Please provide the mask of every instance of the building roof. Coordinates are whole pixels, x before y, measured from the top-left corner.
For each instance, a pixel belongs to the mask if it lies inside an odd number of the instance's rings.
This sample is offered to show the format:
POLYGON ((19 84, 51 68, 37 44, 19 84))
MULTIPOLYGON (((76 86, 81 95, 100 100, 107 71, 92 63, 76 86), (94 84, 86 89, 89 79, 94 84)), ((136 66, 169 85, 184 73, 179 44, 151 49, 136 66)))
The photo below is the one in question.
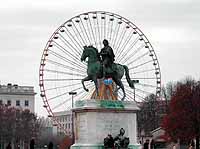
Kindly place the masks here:
POLYGON ((6 85, 0 85, 0 95, 36 95, 36 93, 34 91, 34 87, 32 86, 18 86, 17 84, 11 85, 13 84, 9 83, 6 85))

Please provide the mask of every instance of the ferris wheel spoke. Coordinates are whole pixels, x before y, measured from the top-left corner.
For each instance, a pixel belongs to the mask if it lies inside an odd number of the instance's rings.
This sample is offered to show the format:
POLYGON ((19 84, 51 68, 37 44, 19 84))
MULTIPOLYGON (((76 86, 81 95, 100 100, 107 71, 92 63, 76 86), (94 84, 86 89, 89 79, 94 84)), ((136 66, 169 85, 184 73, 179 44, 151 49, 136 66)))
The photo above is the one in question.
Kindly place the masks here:
POLYGON ((102 19, 101 24, 101 38, 102 40, 106 38, 105 32, 106 32, 105 28, 106 26, 105 22, 106 24, 105 20, 106 18, 105 13, 101 13, 101 21, 102 19))
POLYGON ((153 69, 150 69, 139 71, 131 73, 130 74, 131 76, 135 74, 143 73, 148 72, 155 71, 154 67, 153 69))
POLYGON ((71 24, 71 21, 70 24, 66 24, 67 26, 65 26, 66 29, 68 27, 70 29, 69 31, 72 37, 73 36, 74 38, 76 37, 76 39, 78 40, 77 42, 79 42, 82 48, 83 45, 85 45, 82 39, 81 40, 80 33, 78 33, 75 31, 76 29, 74 29, 73 25, 71 24), (74 37, 74 36, 76 36, 74 37))
POLYGON ((84 17, 84 19, 86 23, 85 23, 87 25, 87 28, 88 28, 88 34, 89 34, 91 41, 91 45, 93 45, 93 43, 95 44, 94 38, 92 33, 92 31, 90 31, 91 29, 90 29, 90 24, 88 23, 88 18, 87 17, 84 17), (94 41, 94 42, 93 41, 94 41))
POLYGON ((91 43, 90 44, 92 45, 94 40, 95 43, 95 39, 93 33, 92 35, 92 31, 90 31, 91 29, 90 24, 88 22, 89 16, 86 14, 84 14, 84 18, 82 19, 84 19, 83 26, 85 21, 85 25, 86 24, 88 29, 88 33, 91 39, 91 43))
POLYGON ((143 49, 144 46, 145 48, 145 45, 144 44, 140 45, 137 49, 131 51, 133 51, 133 53, 132 53, 123 61, 121 62, 124 63, 129 60, 136 54, 143 49))
POLYGON ((129 70, 134 69, 147 64, 154 61, 155 60, 149 60, 149 61, 142 63, 138 65, 134 66, 130 68, 129 69, 129 70))
MULTIPOLYGON (((145 101, 145 98, 140 95, 136 94, 135 93, 135 97, 139 98, 140 100, 145 101)), ((136 99, 135 100, 136 102, 136 99)))
POLYGON ((69 94, 69 92, 65 92, 65 93, 60 94, 56 96, 52 97, 48 99, 48 103, 50 101, 52 101, 52 100, 65 95, 68 94, 69 94))
MULTIPOLYGON (((51 54, 60 59, 71 64, 72 65, 81 69, 82 68, 86 66, 83 65, 79 65, 83 63, 78 64, 70 60, 65 57, 64 57, 61 55, 55 52, 50 50, 48 51, 51 51, 51 54)), ((86 69, 86 68, 85 67, 85 69, 86 69)))
POLYGON ((141 83, 137 83, 137 85, 140 85, 146 87, 156 88, 157 86, 150 84, 141 83))
MULTIPOLYGON (((53 44, 57 49, 61 51, 67 55, 71 58, 73 59, 75 57, 80 57, 79 53, 78 55, 74 53, 73 55, 72 53, 67 51, 67 49, 62 46, 58 43, 54 41, 53 44)), ((68 48, 70 49, 69 46, 68 48)), ((72 48, 71 50, 73 51, 72 48)), ((52 50, 51 49, 51 51, 52 51, 52 50)))
MULTIPOLYGON (((63 96, 67 94, 69 94, 69 92, 65 92, 61 94, 59 94, 56 96, 49 98, 48 101, 50 101, 59 97, 63 96)), ((77 91, 83 88, 81 87, 79 87, 72 90, 73 91, 77 91)), ((89 87, 89 85, 85 85, 88 87, 89 87)), ((91 86, 91 85, 90 84, 90 86, 91 86)))
POLYGON ((80 34, 81 32, 83 36, 83 40, 84 38, 85 40, 84 39, 85 45, 88 45, 86 44, 91 42, 89 41, 88 43, 87 39, 87 35, 85 35, 85 31, 84 30, 80 24, 80 21, 79 20, 75 20, 74 24, 76 27, 75 23, 78 24, 77 29, 79 25, 80 30, 80 34))
POLYGON ((92 20, 94 20, 90 22, 93 22, 94 33, 96 36, 95 35, 96 46, 97 50, 98 48, 98 29, 97 31, 98 26, 95 27, 96 22, 95 24, 96 21, 94 21, 98 19, 97 18, 94 13, 92 16, 92 20))
MULTIPOLYGON (((135 96, 141 98, 139 99, 145 100, 145 97, 140 96, 142 95, 137 94, 136 90, 135 92, 135 96)), ((133 88, 131 91, 129 88, 125 90, 130 94, 134 94, 133 90, 132 92, 133 88)), ((133 98, 135 97, 130 97, 133 98)), ((143 92, 143 94, 144 94, 144 93, 143 92)), ((145 95, 146 95, 146 94, 145 93, 145 95)))
POLYGON ((80 35, 76 37, 80 37, 79 40, 80 41, 82 45, 86 45, 86 43, 81 35, 79 30, 77 28, 74 22, 71 20, 71 21, 73 25, 71 27, 75 35, 80 35), (74 28, 75 28, 75 29, 74 30, 74 28))
POLYGON ((54 110, 58 108, 64 104, 70 101, 71 101, 71 97, 62 102, 58 104, 53 107, 52 106, 52 110, 54 110))
POLYGON ((129 35, 125 40, 121 47, 120 49, 119 47, 119 52, 118 53, 120 54, 117 54, 116 59, 120 59, 119 58, 123 52, 123 51, 128 43, 131 39, 133 35, 132 31, 131 33, 130 31, 129 35))
POLYGON ((134 99, 134 96, 137 97, 141 98, 139 99, 144 99, 144 98, 136 93, 135 93, 131 90, 130 91, 129 89, 125 91, 129 94, 125 94, 131 99, 129 100, 133 100, 136 101, 136 99, 134 99), (133 97, 129 95, 130 93, 131 95, 132 93, 133 97))
MULTIPOLYGON (((137 85, 141 85, 139 86, 147 87, 156 88, 157 86, 150 84, 140 83, 135 84, 137 85)), ((127 81, 126 80, 122 80, 122 82, 127 83, 127 81)), ((130 87, 128 85, 125 86, 130 87)))
POLYGON ((109 39, 111 40, 112 35, 113 31, 112 29, 113 27, 113 23, 114 19, 112 15, 112 18, 110 19, 111 23, 111 31, 109 39))
MULTIPOLYGON (((120 97, 118 98, 122 98, 123 97, 123 93, 120 91, 119 90, 118 94, 120 97)), ((129 95, 125 95, 128 96, 129 98, 129 95)), ((128 99, 127 98, 127 100, 128 100, 128 99)))
MULTIPOLYGON (((129 52, 134 52, 130 50, 136 45, 139 40, 140 37, 139 36, 136 38, 135 39, 131 45, 125 50, 123 55, 120 57, 118 61, 121 63, 121 62, 125 56, 126 55, 130 55, 129 52)), ((127 61, 127 58, 126 59, 127 61)))
MULTIPOLYGON (((110 21, 107 22, 106 20, 106 25, 107 27, 106 31, 106 35, 105 35, 108 41, 109 39, 108 40, 109 34, 109 29, 110 21)), ((108 20, 110 19, 108 18, 107 18, 108 20)))
POLYGON ((90 21, 90 16, 88 15, 89 24, 91 29, 93 38, 95 43, 96 48, 99 48, 97 46, 97 42, 95 38, 94 33, 92 26, 91 19, 90 21))
POLYGON ((116 46, 116 53, 118 53, 119 48, 122 42, 125 35, 127 31, 127 29, 125 25, 124 26, 122 29, 123 30, 120 36, 119 35, 119 39, 116 46))
POLYGON ((111 22, 109 21, 110 19, 110 17, 108 17, 108 25, 107 23, 108 28, 107 26, 107 31, 106 36, 109 41, 109 39, 110 30, 111 22))
MULTIPOLYGON (((55 54, 51 54, 53 55, 58 58, 59 58, 64 61, 69 63, 71 66, 75 66, 76 68, 80 69, 84 66, 81 66, 75 63, 73 63, 69 60, 59 56, 54 53, 55 54)), ((66 66, 67 68, 67 65, 65 65, 66 66)), ((68 68, 69 68, 70 67, 68 67, 68 68)))
POLYGON ((104 12, 104 39, 106 39, 106 16, 104 12))
MULTIPOLYGON (((83 89, 82 85, 81 87, 76 88, 71 91, 75 92, 73 91, 77 92, 79 90, 83 90, 83 89)), ((88 87, 92 87, 94 85, 92 84, 87 84, 84 86, 88 87)))
POLYGON ((47 59, 47 63, 48 62, 51 64, 64 68, 68 70, 71 70, 76 71, 82 73, 86 73, 86 71, 82 69, 77 69, 73 67, 62 64, 49 59, 47 59))
MULTIPOLYGON (((71 38, 70 36, 68 36, 72 43, 73 43, 73 45, 72 44, 69 45, 73 48, 73 51, 76 51, 78 53, 78 55, 81 55, 81 53, 75 49, 82 49, 83 47, 80 46, 80 47, 78 47, 78 44, 76 44, 71 38), (73 46, 73 45, 75 45, 73 46)), ((59 37, 61 37, 61 38, 57 38, 60 39, 63 43, 66 43, 69 44, 69 41, 66 40, 65 37, 61 33, 58 33, 59 37)), ((66 45, 66 44, 65 45, 66 45)))
POLYGON ((148 50, 147 52, 141 55, 134 59, 130 62, 126 65, 128 66, 135 62, 139 60, 150 53, 149 52, 148 50))
POLYGON ((78 18, 80 18, 81 25, 79 23, 80 27, 82 25, 83 29, 84 29, 84 33, 85 33, 88 40, 91 46, 92 43, 90 37, 88 36, 91 36, 87 34, 86 28, 83 23, 83 21, 81 17, 78 18))
POLYGON ((75 47, 70 44, 67 43, 69 42, 65 39, 62 39, 65 37, 61 36, 59 37, 62 37, 57 39, 59 39, 63 42, 65 46, 66 46, 70 49, 72 50, 73 54, 72 53, 66 50, 66 48, 65 48, 57 42, 55 41, 52 42, 56 44, 53 45, 55 46, 61 50, 67 52, 68 52, 70 53, 64 53, 66 54, 70 55, 69 54, 73 56, 74 57, 80 57, 81 55, 81 53, 77 51, 75 47))
POLYGON ((133 28, 134 31, 132 31, 130 33, 131 36, 128 38, 128 40, 125 45, 125 43, 123 49, 126 49, 126 47, 127 47, 127 49, 132 49, 133 46, 136 45, 138 41, 140 36, 137 35, 137 37, 134 39, 133 43, 129 43, 130 41, 132 41, 131 39, 133 39, 133 37, 136 37, 132 35, 136 35, 138 33, 136 32, 136 28, 135 27, 133 28), (134 44, 132 45, 132 44, 134 44), (129 46, 128 45, 129 45, 129 46), (127 46, 128 46, 128 47, 127 46))
POLYGON ((116 48, 116 43, 117 45, 116 41, 118 40, 117 36, 118 38, 118 34, 122 23, 121 19, 118 23, 119 28, 118 26, 117 30, 116 35, 114 40, 113 47, 116 48))
POLYGON ((135 78, 131 78, 131 80, 141 80, 139 79, 143 80, 147 80, 145 79, 150 80, 157 80, 159 78, 155 77, 148 77, 144 78, 140 77, 141 78, 137 77, 138 78, 133 77, 135 78))
POLYGON ((140 89, 135 87, 135 91, 136 89, 137 91, 147 95, 149 95, 153 93, 140 89))
MULTIPOLYGON (((101 41, 100 28, 98 17, 97 13, 96 12, 97 23, 97 27, 98 31, 99 41, 101 41)), ((100 50, 101 48, 101 43, 100 45, 100 50)))
POLYGON ((48 91, 53 90, 64 88, 70 87, 78 85, 80 85, 80 82, 72 84, 69 85, 61 86, 50 88, 45 89, 44 91, 48 91))
MULTIPOLYGON (((89 99, 90 96, 92 96, 88 93, 89 94, 85 93, 85 91, 82 91, 82 93, 81 91, 79 95, 84 94, 78 98, 85 100, 84 99, 89 99), (88 98, 86 98, 86 97, 87 97, 88 98)), ((94 87, 93 87, 89 90, 92 90, 88 92, 90 92, 94 91, 94 87)))
MULTIPOLYGON (((114 45, 114 41, 115 35, 118 29, 119 25, 118 22, 116 26, 115 24, 115 29, 113 31, 113 35, 112 35, 110 40, 111 40, 112 45, 114 45)), ((116 22, 116 21, 115 20, 115 22, 116 22)))
POLYGON ((64 71, 60 71, 47 69, 44 69, 44 71, 54 73, 62 74, 71 75, 71 76, 74 75, 84 77, 86 77, 86 75, 79 74, 75 73, 71 73, 64 71))
POLYGON ((57 81, 70 81, 74 80, 75 81, 79 80, 79 81, 83 79, 81 78, 76 79, 72 78, 69 78, 65 79, 67 78, 55 79, 47 79, 49 78, 41 80, 39 81, 54 81, 52 82, 57 81))
MULTIPOLYGON (((78 45, 80 49, 81 48, 82 49, 83 48, 82 45, 80 45, 80 44, 72 34, 67 28, 66 26, 63 26, 63 28, 65 28, 66 31, 64 31, 65 34, 67 37, 69 37, 70 40, 71 40, 72 43, 75 45, 78 45), (66 31, 67 31, 67 32, 66 31)), ((75 52, 80 53, 78 51, 75 52)))

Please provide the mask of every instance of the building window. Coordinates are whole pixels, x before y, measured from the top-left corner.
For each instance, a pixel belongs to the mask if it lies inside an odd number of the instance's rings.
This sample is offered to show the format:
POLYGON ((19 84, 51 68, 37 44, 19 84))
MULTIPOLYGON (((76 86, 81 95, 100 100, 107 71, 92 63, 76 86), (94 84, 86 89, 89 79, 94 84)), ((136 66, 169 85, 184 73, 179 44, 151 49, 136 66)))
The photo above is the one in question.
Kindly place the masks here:
POLYGON ((27 100, 25 100, 25 106, 29 106, 29 101, 27 100))
POLYGON ((11 100, 7 100, 7 105, 10 106, 11 106, 11 100))
POLYGON ((3 105, 3 101, 1 99, 0 101, 0 105, 3 105))
POLYGON ((16 102, 16 106, 20 106, 20 100, 17 100, 16 102))

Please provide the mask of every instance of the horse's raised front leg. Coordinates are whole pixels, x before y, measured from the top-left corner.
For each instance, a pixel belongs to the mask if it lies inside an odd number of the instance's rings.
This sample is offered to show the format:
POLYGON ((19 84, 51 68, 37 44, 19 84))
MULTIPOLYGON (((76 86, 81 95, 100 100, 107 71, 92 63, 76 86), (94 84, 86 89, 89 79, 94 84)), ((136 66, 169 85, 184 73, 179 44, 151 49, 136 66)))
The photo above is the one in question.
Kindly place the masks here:
POLYGON ((88 92, 89 90, 85 87, 84 82, 87 81, 91 80, 91 77, 88 76, 86 77, 81 80, 81 82, 83 86, 84 90, 88 92))

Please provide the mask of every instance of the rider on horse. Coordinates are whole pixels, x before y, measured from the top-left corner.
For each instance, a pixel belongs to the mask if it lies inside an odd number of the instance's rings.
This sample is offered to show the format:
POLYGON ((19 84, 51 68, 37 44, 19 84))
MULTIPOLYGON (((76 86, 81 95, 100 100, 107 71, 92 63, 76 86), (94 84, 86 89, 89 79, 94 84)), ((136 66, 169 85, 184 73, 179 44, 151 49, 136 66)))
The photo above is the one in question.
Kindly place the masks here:
POLYGON ((113 65, 115 58, 114 60, 115 56, 113 50, 109 45, 109 44, 108 40, 104 39, 103 42, 104 47, 101 49, 100 54, 102 58, 103 68, 103 75, 105 78, 106 72, 111 73, 113 72, 113 65))

